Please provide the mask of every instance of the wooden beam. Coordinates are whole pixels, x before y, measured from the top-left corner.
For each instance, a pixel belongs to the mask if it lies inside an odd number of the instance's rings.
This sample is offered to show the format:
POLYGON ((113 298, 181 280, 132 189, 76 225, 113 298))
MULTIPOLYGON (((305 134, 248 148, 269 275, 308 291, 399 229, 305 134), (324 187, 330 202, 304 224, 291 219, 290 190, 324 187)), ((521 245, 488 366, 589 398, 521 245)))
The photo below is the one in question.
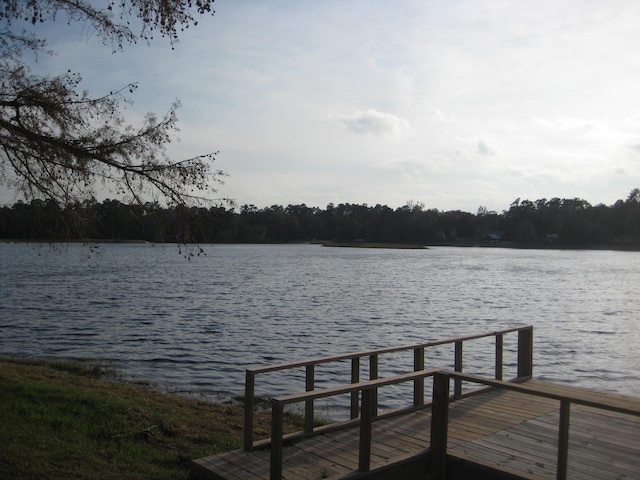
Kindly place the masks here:
POLYGON ((529 328, 518 330, 518 371, 517 376, 520 378, 532 378, 533 374, 533 327, 529 327, 529 328))
POLYGON ((360 430, 359 451, 358 470, 366 472, 370 470, 371 460, 372 432, 372 423, 375 391, 370 389, 362 390, 362 400, 361 415, 360 430))
POLYGON ((255 383, 255 375, 247 369, 245 379, 244 415, 244 444, 243 446, 245 451, 251 451, 253 447, 254 417, 254 405, 255 383))
POLYGON ((271 435, 270 470, 270 480, 281 480, 282 476, 283 448, 283 427, 284 405, 276 399, 272 399, 272 418, 271 435))
POLYGON ((499 380, 503 380, 503 367, 504 335, 502 334, 497 334, 495 338, 496 338, 495 349, 495 378, 499 380))
MULTIPOLYGON (((313 432, 314 424, 314 403, 313 399, 305 400, 305 424, 304 426, 305 432, 309 433, 313 432)), ((305 383, 305 391, 313 391, 315 387, 315 365, 311 364, 306 366, 305 383)))
POLYGON ((570 405, 572 403, 568 400, 561 400, 560 404, 559 425, 558 451, 557 468, 557 480, 566 480, 567 476, 568 458, 569 435, 570 419, 570 405))
MULTIPOLYGON (((455 341, 455 351, 454 370, 457 372, 462 372, 463 368, 463 341, 455 341)), ((462 380, 459 378, 454 378, 454 397, 459 398, 462 394, 462 380)))
MULTIPOLYGON (((424 377, 414 379, 414 393, 413 391, 414 400, 413 402, 414 406, 420 406, 424 405, 424 377)), ((414 349, 414 371, 419 371, 424 370, 425 366, 425 350, 423 346, 418 348, 414 349)))
POLYGON ((436 372, 433 378, 433 393, 432 416, 430 442, 431 452, 431 480, 445 480, 446 476, 446 463, 448 432, 448 420, 450 376, 444 373, 436 372))
MULTIPOLYGON (((371 354, 370 357, 370 380, 374 380, 378 379, 379 374, 378 369, 378 365, 379 358, 378 354, 371 354)), ((377 396, 377 388, 374 388, 372 398, 372 412, 373 416, 377 416, 377 407, 378 403, 377 396)))
MULTIPOLYGON (((351 383, 354 384, 360 382, 360 357, 356 357, 351 359, 351 383)), ((353 419, 358 418, 359 414, 359 392, 354 390, 351 394, 351 399, 350 418, 353 419)))

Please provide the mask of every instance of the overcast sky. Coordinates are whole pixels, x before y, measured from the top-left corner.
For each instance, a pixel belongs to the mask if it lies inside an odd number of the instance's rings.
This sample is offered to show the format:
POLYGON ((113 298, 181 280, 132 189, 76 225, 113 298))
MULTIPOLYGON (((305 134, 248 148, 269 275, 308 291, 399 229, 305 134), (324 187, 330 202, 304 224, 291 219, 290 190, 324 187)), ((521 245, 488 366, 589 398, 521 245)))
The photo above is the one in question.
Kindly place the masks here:
POLYGON ((38 67, 52 72, 79 71, 89 92, 97 96, 135 80, 139 85, 128 114, 134 123, 148 111, 164 113, 175 99, 181 99, 179 143, 171 148, 177 158, 219 150, 216 166, 230 174, 217 194, 260 207, 303 203, 324 208, 329 203, 386 204, 394 209, 411 201, 442 210, 463 210, 475 213, 480 205, 501 212, 516 198, 582 198, 593 204, 612 204, 640 185, 640 4, 635 0, 546 0, 264 1, 215 0, 216 14, 185 33, 173 51, 161 38, 149 46, 141 44, 114 54, 94 37, 82 36, 68 27, 49 42, 59 53, 55 58, 40 58, 38 67))

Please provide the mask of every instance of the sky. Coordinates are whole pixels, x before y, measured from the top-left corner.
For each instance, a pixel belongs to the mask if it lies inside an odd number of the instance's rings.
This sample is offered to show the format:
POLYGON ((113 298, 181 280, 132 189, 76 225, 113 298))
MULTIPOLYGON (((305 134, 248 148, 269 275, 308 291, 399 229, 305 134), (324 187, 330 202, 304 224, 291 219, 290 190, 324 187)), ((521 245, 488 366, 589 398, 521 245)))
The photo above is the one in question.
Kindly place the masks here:
MULTIPOLYGON (((215 167, 229 173, 216 195, 260 208, 301 203, 322 208, 331 203, 381 204, 396 208, 411 202, 438 209, 477 212, 479 205, 501 213, 516 199, 581 198, 593 204, 611 205, 640 184, 640 2, 633 0, 407 0, 336 1, 278 0, 271 1, 215 0, 216 13, 184 32, 174 49, 161 38, 113 53, 84 27, 80 30, 62 22, 50 31, 49 44, 59 55, 39 58, 35 68, 59 74, 69 69, 82 73, 82 86, 97 96, 132 82, 139 83, 126 117, 137 125, 148 110, 162 115, 179 98, 179 143, 171 144, 170 153, 178 159, 219 150, 215 167)), ((0 191, 0 203, 11 203, 16 197, 0 191)))

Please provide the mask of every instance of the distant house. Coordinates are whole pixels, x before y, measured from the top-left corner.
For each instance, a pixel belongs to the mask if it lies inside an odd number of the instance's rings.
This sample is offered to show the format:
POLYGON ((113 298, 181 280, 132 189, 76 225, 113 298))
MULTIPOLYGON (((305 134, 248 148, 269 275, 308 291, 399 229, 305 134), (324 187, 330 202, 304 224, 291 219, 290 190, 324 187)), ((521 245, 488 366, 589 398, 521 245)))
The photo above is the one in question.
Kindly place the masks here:
POLYGON ((486 231, 481 235, 480 239, 481 241, 490 242, 497 242, 501 241, 503 236, 505 232, 503 231, 486 231))

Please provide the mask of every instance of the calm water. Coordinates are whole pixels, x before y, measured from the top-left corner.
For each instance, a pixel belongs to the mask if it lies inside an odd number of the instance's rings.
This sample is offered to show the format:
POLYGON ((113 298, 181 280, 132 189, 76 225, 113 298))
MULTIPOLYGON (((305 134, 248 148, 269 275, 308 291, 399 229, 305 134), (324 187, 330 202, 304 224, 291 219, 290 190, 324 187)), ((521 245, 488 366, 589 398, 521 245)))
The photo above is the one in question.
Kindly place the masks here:
MULTIPOLYGON (((382 250, 327 248, 311 245, 264 246, 258 245, 205 245, 206 255, 186 261, 176 246, 130 245, 101 245, 93 250, 77 244, 55 248, 46 245, 0 244, 0 354, 92 359, 112 362, 116 368, 135 378, 152 381, 172 391, 187 392, 219 399, 243 393, 245 367, 380 347, 403 345, 526 324, 534 324, 534 375, 590 387, 640 395, 640 253, 601 251, 551 251, 463 248, 435 248, 424 250, 382 250)), ((276 394, 291 389, 292 378, 266 380, 259 393, 276 394)), ((481 372, 480 351, 465 350, 465 370, 481 372)), ((400 358, 381 364, 381 374, 389 373, 406 359, 400 358)), ((449 352, 433 352, 433 362, 453 360, 449 352)))

